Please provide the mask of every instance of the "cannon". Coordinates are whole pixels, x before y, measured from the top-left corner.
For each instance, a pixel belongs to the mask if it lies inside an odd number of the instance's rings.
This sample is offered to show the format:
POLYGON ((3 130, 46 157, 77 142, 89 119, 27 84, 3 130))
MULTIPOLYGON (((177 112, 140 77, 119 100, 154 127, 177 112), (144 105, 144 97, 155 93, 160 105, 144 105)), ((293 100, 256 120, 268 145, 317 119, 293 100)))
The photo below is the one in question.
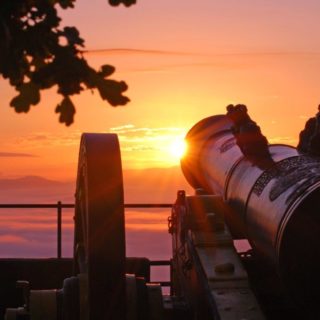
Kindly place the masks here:
POLYGON ((234 124, 228 116, 214 116, 201 121, 192 128, 187 135, 190 149, 187 155, 182 161, 182 169, 189 183, 195 188, 202 188, 211 194, 219 195, 228 206, 234 210, 226 218, 235 235, 248 239, 255 253, 276 270, 288 290, 297 303, 306 304, 310 307, 319 301, 318 281, 315 277, 320 265, 320 253, 319 249, 320 237, 320 158, 299 153, 297 149, 287 145, 276 144, 268 146, 269 156, 257 157, 253 160, 243 154, 232 129, 234 124))
MULTIPOLYGON (((263 139, 249 139, 248 146, 244 146, 240 129, 235 134, 233 117, 226 115, 217 115, 202 120, 192 127, 186 136, 188 151, 181 161, 181 168, 187 180, 195 190, 192 196, 179 189, 168 220, 168 230, 172 237, 172 256, 170 266, 170 294, 163 295, 160 284, 148 283, 148 276, 142 277, 133 269, 128 272, 128 259, 125 252, 124 203, 120 149, 117 136, 113 134, 83 134, 80 146, 76 192, 73 272, 63 280, 63 288, 31 290, 28 281, 17 282, 24 292, 24 306, 17 308, 7 308, 5 319, 111 320, 138 319, 146 320, 187 319, 193 320, 266 319, 286 319, 316 318, 319 314, 317 306, 320 299, 318 270, 320 266, 320 220, 319 216, 320 192, 320 158, 297 152, 294 147, 283 145, 267 145, 263 142, 263 152, 253 153, 263 139), (244 251, 237 251, 234 244, 245 239, 251 245, 244 251)), ((147 259, 141 258, 138 263, 148 265, 147 259)))

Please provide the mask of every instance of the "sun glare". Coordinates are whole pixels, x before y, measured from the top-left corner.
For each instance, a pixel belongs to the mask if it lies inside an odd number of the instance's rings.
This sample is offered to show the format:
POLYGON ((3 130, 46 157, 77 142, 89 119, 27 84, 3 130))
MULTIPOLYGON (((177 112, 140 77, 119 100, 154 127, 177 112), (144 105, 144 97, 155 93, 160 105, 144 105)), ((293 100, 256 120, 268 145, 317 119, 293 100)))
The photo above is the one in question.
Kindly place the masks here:
POLYGON ((181 158, 185 155, 187 149, 187 145, 186 141, 182 138, 177 138, 170 143, 168 147, 169 154, 170 154, 173 159, 178 160, 181 158))

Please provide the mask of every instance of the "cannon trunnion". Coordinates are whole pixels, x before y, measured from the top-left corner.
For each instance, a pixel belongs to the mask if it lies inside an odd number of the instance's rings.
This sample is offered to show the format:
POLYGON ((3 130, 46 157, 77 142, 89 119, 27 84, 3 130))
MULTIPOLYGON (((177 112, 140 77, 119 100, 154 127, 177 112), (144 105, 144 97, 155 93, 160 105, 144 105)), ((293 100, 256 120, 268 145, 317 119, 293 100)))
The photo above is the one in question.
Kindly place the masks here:
POLYGON ((191 196, 186 196, 184 191, 179 191, 177 199, 172 211, 169 230, 172 234, 173 251, 172 290, 174 295, 184 297, 193 315, 190 319, 265 319, 250 286, 247 273, 242 264, 233 244, 233 239, 224 220, 225 206, 219 196, 198 194, 191 196))
MULTIPOLYGON (((245 131, 244 136, 249 138, 247 147, 243 145, 241 133, 235 133, 233 121, 227 116, 219 115, 203 119, 187 133, 188 151, 181 163, 183 173, 195 190, 194 195, 186 195, 183 190, 179 190, 168 221, 168 230, 172 237, 171 281, 170 294, 163 295, 160 284, 149 283, 150 273, 148 260, 144 258, 130 259, 125 255, 125 239, 123 185, 120 150, 117 136, 112 134, 83 134, 80 147, 76 193, 75 217, 74 256, 67 264, 60 276, 62 286, 39 287, 31 290, 28 281, 19 281, 18 285, 24 293, 24 305, 19 308, 8 308, 4 319, 107 320, 173 320, 286 319, 317 318, 320 313, 318 309, 320 280, 316 273, 320 268, 320 158, 299 153, 295 148, 284 145, 270 145, 260 149, 260 144, 245 131), (244 238, 252 245, 237 251, 234 244, 243 245, 244 238)), ((52 273, 55 267, 49 260, 50 269, 52 273)))

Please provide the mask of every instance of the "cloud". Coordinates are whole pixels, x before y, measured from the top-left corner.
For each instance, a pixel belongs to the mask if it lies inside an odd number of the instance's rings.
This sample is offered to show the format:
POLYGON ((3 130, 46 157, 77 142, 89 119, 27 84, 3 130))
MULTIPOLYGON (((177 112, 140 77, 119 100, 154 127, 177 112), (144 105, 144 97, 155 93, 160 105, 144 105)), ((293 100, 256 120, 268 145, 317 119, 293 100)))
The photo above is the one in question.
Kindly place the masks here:
MULTIPOLYGON (((185 136, 186 130, 185 128, 177 127, 160 127, 156 128, 144 127, 138 127, 131 123, 127 123, 119 126, 111 127, 107 132, 114 133, 118 135, 121 147, 121 151, 126 153, 139 151, 149 153, 149 159, 153 158, 157 163, 162 161, 160 159, 156 159, 158 155, 151 155, 152 152, 160 152, 167 149, 169 144, 174 140, 181 139, 185 136)), ((57 134, 46 132, 35 132, 23 137, 16 138, 12 143, 26 149, 43 148, 72 147, 78 147, 81 136, 81 131, 74 131, 67 134, 57 134)), ((20 154, 21 157, 24 154, 20 154)), ((105 131, 101 133, 106 133, 105 131)))
POLYGON ((124 125, 110 128, 110 131, 115 132, 120 132, 130 130, 134 128, 134 125, 132 124, 126 124, 124 125))
POLYGON ((0 235, 0 243, 3 244, 13 243, 16 244, 27 243, 28 241, 24 238, 20 236, 10 235, 0 235))
MULTIPOLYGON (((0 213, 0 257, 49 257, 56 254, 56 214, 47 210, 30 214, 29 210, 13 209, 8 213, 0 213)), ((134 210, 129 210, 126 214, 126 234, 129 253, 136 256, 138 251, 143 256, 153 254, 162 255, 166 255, 170 248, 170 237, 167 231, 167 222, 168 210, 148 211, 143 212, 134 210), (148 239, 154 239, 151 243, 140 246, 148 239)), ((73 245, 73 212, 67 215, 63 214, 63 224, 62 228, 63 234, 63 250, 66 255, 71 256, 73 245)))
POLYGON ((272 144, 281 144, 292 145, 296 145, 298 143, 298 139, 290 136, 280 136, 276 137, 268 138, 269 143, 272 144))
POLYGON ((137 168, 148 167, 165 167, 177 165, 180 161, 179 157, 174 155, 172 151, 184 138, 186 133, 186 129, 182 127, 160 127, 156 128, 144 127, 137 127, 131 124, 127 124, 115 128, 111 128, 109 132, 117 133, 119 138, 123 161, 129 168, 132 165, 137 168))
POLYGON ((93 54, 116 55, 146 55, 144 54, 152 55, 183 56, 193 56, 216 57, 235 57, 246 56, 250 57, 281 56, 306 56, 320 57, 320 52, 314 51, 262 51, 240 52, 213 52, 209 53, 185 51, 175 51, 156 49, 148 49, 126 48, 99 48, 97 49, 90 49, 82 51, 86 54, 93 54))
POLYGON ((154 49, 155 50, 149 49, 145 49, 123 48, 102 48, 100 49, 91 49, 83 51, 86 54, 93 54, 114 55, 146 55, 144 54, 153 55, 195 55, 195 53, 191 53, 178 51, 170 51, 154 49))
POLYGON ((118 134, 119 139, 121 143, 121 150, 126 152, 135 151, 160 151, 166 149, 168 145, 174 140, 179 139, 183 139, 186 130, 184 128, 174 127, 163 127, 155 128, 141 127, 137 127, 131 124, 127 124, 117 127, 110 128, 110 132, 118 134))
POLYGON ((175 72, 173 69, 194 67, 201 68, 212 68, 216 70, 234 70, 250 68, 257 66, 265 65, 266 61, 276 61, 280 59, 287 61, 291 60, 296 61, 308 61, 311 59, 315 61, 320 59, 320 52, 316 51, 243 51, 205 52, 179 51, 162 50, 160 49, 120 48, 99 48, 97 49, 90 49, 83 52, 87 55, 116 56, 120 57, 123 56, 135 59, 135 63, 131 63, 127 68, 126 72, 159 73, 175 72), (139 67, 138 59, 142 59, 143 65, 139 67), (158 59, 153 59, 156 54, 158 59), (149 57, 151 59, 145 59, 149 57))
POLYGON ((35 132, 23 137, 16 138, 14 141, 15 144, 22 145, 26 147, 37 147, 41 146, 46 147, 69 146, 74 146, 79 144, 81 133, 80 131, 72 131, 67 134, 56 134, 49 132, 35 132))
POLYGON ((23 153, 19 153, 5 152, 0 152, 0 157, 39 157, 36 155, 23 153))
POLYGON ((158 136, 161 134, 175 134, 179 133, 183 130, 184 132, 184 128, 174 127, 163 127, 155 128, 141 127, 137 127, 131 124, 127 124, 122 126, 110 128, 110 131, 126 137, 133 136, 139 136, 143 137, 148 136, 158 136))
POLYGON ((84 51, 85 55, 99 55, 100 57, 111 56, 118 58, 124 57, 127 59, 133 59, 132 63, 126 64, 122 64, 122 71, 132 73, 146 73, 159 74, 179 72, 180 69, 195 68, 211 69, 214 71, 244 70, 264 66, 268 63, 279 61, 287 63, 289 61, 299 62, 308 61, 317 61, 320 57, 320 52, 296 51, 248 51, 242 52, 238 51, 206 52, 178 51, 163 50, 159 49, 119 48, 101 48, 84 51))

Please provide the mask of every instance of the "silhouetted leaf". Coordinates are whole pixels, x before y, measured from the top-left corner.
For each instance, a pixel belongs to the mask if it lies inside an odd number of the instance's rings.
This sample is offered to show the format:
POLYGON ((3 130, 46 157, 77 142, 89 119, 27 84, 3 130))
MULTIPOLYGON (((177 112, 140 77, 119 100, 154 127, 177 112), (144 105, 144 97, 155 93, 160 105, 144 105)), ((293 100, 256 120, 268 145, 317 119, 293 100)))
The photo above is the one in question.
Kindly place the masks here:
POLYGON ((114 73, 115 72, 115 68, 113 66, 109 65, 105 65, 101 66, 100 74, 101 73, 103 77, 107 77, 114 73))
POLYGON ((30 103, 29 105, 27 101, 26 101, 21 98, 21 95, 18 95, 11 100, 10 105, 11 107, 15 107, 14 108, 17 113, 25 112, 25 113, 29 111, 30 107, 30 103))
POLYGON ((58 104, 55 111, 56 113, 60 113, 59 120, 59 122, 64 123, 65 123, 66 126, 68 126, 72 124, 74 119, 74 115, 76 111, 74 106, 70 98, 69 97, 65 97, 60 104, 58 104))
POLYGON ((136 0, 109 0, 110 5, 115 6, 119 6, 117 5, 123 4, 128 7, 134 4, 136 4, 136 0))
POLYGON ((73 46, 73 45, 77 45, 84 46, 84 40, 80 38, 78 30, 74 27, 65 27, 64 30, 64 35, 65 35, 67 39, 69 44, 73 46))
POLYGON ((108 80, 104 79, 98 84, 98 88, 100 95, 103 100, 107 100, 112 106, 123 105, 130 101, 128 97, 122 95, 123 92, 127 90, 127 86, 125 82, 121 81, 120 82, 112 80, 108 80))
MULTIPOLYGON (((60 113, 60 122, 70 125, 73 121, 75 109, 69 97, 79 93, 85 89, 93 89, 97 88, 102 98, 107 101, 113 106, 122 105, 130 100, 122 94, 128 88, 125 83, 107 79, 116 70, 113 66, 106 64, 97 70, 89 66, 79 48, 84 46, 84 41, 75 27, 60 27, 61 19, 58 15, 58 6, 65 9, 74 7, 75 0, 0 0, 0 74, 18 91, 18 95, 13 98, 10 104, 18 112, 29 112, 30 106, 40 103, 40 90, 57 87, 57 92, 63 96, 63 101, 56 107, 56 112, 60 113)), ((111 0, 111 4, 116 5, 123 4, 127 6, 134 4, 135 0, 111 0)))
POLYGON ((58 2, 63 9, 67 9, 68 7, 73 8, 74 6, 73 2, 75 2, 75 0, 58 0, 60 1, 56 1, 54 2, 58 2))
POLYGON ((87 87, 87 88, 92 89, 97 87, 97 83, 100 81, 101 77, 95 70, 91 69, 92 70, 89 70, 86 78, 85 81, 84 81, 87 87))
POLYGON ((11 100, 10 105, 10 106, 14 107, 16 112, 20 113, 21 112, 28 112, 30 108, 30 105, 35 105, 40 102, 40 97, 39 86, 38 86, 31 82, 23 84, 22 85, 18 87, 19 95, 18 95, 11 100))

